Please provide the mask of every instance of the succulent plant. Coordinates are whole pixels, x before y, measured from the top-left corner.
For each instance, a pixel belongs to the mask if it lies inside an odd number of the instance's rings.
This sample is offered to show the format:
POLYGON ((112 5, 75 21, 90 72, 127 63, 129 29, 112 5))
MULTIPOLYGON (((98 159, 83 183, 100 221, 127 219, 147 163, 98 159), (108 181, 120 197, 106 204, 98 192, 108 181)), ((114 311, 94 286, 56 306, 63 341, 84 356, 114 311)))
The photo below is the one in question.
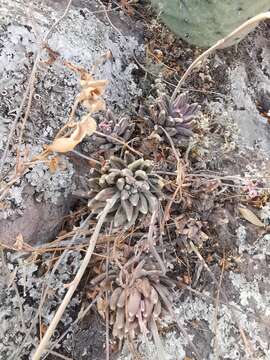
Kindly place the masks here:
MULTIPOLYGON (((167 309, 164 300, 168 303, 172 303, 172 296, 168 290, 172 288, 175 284, 160 269, 158 264, 149 256, 139 257, 135 255, 127 261, 120 270, 109 273, 108 278, 105 273, 100 275, 90 283, 95 286, 100 285, 100 289, 109 288, 109 297, 107 305, 109 307, 110 323, 113 326, 112 331, 113 336, 118 339, 129 338, 133 339, 140 333, 145 334, 151 331, 151 322, 159 320, 163 315, 167 313, 167 309)), ((106 310, 106 306, 99 306, 102 317, 103 311, 106 310)), ((103 305, 104 301, 102 298, 101 302, 103 305)))
POLYGON ((97 134, 94 134, 90 139, 90 146, 94 147, 96 151, 100 149, 103 150, 109 150, 113 153, 119 149, 121 145, 116 141, 114 141, 111 137, 115 137, 123 141, 128 141, 131 137, 133 133, 135 128, 135 124, 131 121, 130 117, 126 116, 118 117, 113 114, 111 110, 107 110, 106 114, 101 116, 98 120, 98 126, 97 130, 105 135, 109 135, 110 137, 104 137, 97 134))
POLYGON ((168 141, 167 137, 164 132, 159 126, 163 127, 173 140, 176 144, 180 145, 185 143, 188 138, 193 135, 192 129, 194 116, 199 107, 198 103, 188 104, 188 94, 184 93, 180 95, 172 102, 171 102, 169 97, 163 93, 154 101, 156 102, 147 109, 149 110, 141 109, 142 116, 146 113, 146 120, 152 128, 153 126, 155 130, 166 142, 168 141))
POLYGON ((153 166, 151 161, 142 159, 135 160, 134 156, 126 152, 123 160, 115 156, 111 156, 104 166, 98 170, 95 169, 89 182, 90 191, 89 194, 90 200, 88 205, 92 212, 98 214, 104 209, 107 200, 116 195, 117 200, 109 212, 108 219, 113 220, 113 226, 116 228, 121 227, 128 228, 133 225, 140 216, 152 214, 158 203, 158 199, 162 195, 161 191, 163 184, 161 178, 153 172, 153 166))

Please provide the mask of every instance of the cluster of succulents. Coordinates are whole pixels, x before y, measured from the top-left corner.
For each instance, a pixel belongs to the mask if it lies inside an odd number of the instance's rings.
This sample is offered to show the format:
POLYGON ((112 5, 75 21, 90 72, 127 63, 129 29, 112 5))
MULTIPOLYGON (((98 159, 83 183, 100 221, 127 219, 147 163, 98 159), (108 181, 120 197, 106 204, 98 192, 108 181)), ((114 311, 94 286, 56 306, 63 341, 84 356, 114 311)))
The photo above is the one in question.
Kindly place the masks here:
POLYGON ((112 110, 107 110, 105 114, 99 116, 98 121, 98 126, 97 131, 105 135, 109 135, 107 137, 96 134, 90 137, 90 146, 97 150, 108 150, 112 153, 116 152, 121 146, 118 141, 113 139, 114 138, 127 142, 131 137, 134 131, 135 127, 135 123, 130 120, 132 119, 128 116, 121 116, 119 117, 113 114, 112 110))
MULTIPOLYGON (((104 289, 105 286, 110 289, 108 301, 105 307, 101 307, 101 313, 109 307, 110 323, 112 326, 112 333, 114 337, 121 340, 124 338, 134 338, 139 334, 152 333, 152 322, 158 321, 162 316, 168 312, 165 302, 172 302, 172 297, 168 289, 173 287, 174 283, 167 277, 156 262, 150 256, 137 256, 135 255, 127 261, 120 270, 110 273, 109 277, 104 280, 106 274, 97 277, 102 280, 99 286, 104 289)), ((92 284, 97 285, 97 281, 93 279, 92 284)))
MULTIPOLYGON (((151 248, 152 254, 144 245, 144 240, 133 237, 129 255, 120 251, 117 263, 112 262, 107 271, 100 274, 90 282, 95 290, 98 285, 100 292, 100 296, 97 300, 97 308, 103 319, 108 313, 113 337, 119 339, 133 339, 140 334, 152 334, 155 342, 156 324, 170 308, 172 300, 170 289, 175 285, 166 275, 166 270, 174 261, 167 252, 165 264, 159 257, 159 247, 155 245, 151 248), (107 296, 103 295, 106 288, 107 296)), ((149 221, 159 205, 159 201, 163 196, 163 180, 155 173, 152 161, 141 158, 137 159, 127 150, 122 158, 113 155, 120 147, 119 143, 111 138, 112 137, 128 141, 133 134, 135 125, 127 118, 122 118, 118 122, 109 110, 104 119, 99 120, 98 131, 109 137, 96 134, 91 139, 93 144, 102 150, 109 150, 110 154, 106 153, 105 161, 93 169, 88 181, 89 190, 87 195, 89 199, 88 206, 92 213, 99 217, 111 199, 111 206, 106 216, 106 220, 111 222, 114 229, 128 229, 140 220, 145 224, 149 221)), ((167 134, 176 142, 182 146, 184 139, 188 139, 193 134, 192 129, 194 115, 198 108, 198 104, 187 104, 187 93, 180 95, 173 103, 163 92, 148 109, 143 109, 143 117, 149 126, 153 130, 165 141, 169 142, 167 134)))
POLYGON ((168 142, 168 138, 162 129, 163 128, 172 139, 174 143, 180 146, 186 145, 187 141, 193 134, 194 117, 200 106, 196 103, 188 104, 188 94, 186 93, 181 94, 173 101, 163 92, 148 109, 143 108, 139 111, 151 128, 153 128, 159 134, 163 141, 168 142))
POLYGON ((127 151, 123 159, 113 156, 99 169, 95 169, 89 181, 89 185, 90 189, 89 194, 90 199, 88 205, 91 211, 95 214, 100 214, 103 210, 107 201, 113 197, 117 198, 114 204, 111 208, 108 215, 108 220, 112 220, 114 228, 122 227, 126 229, 135 224, 136 220, 141 216, 152 214, 158 204, 158 200, 162 195, 162 191, 163 183, 160 177, 153 172, 153 165, 151 161, 142 159, 135 160, 134 156, 127 151))

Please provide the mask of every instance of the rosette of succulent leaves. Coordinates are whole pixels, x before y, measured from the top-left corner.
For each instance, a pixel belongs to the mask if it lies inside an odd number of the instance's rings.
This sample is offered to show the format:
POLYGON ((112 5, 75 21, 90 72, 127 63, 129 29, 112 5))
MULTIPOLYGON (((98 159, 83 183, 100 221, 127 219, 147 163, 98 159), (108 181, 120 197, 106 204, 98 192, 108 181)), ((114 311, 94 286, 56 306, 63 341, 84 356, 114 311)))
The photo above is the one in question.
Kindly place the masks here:
POLYGON ((112 336, 120 340, 125 338, 131 340, 135 338, 140 334, 146 335, 148 334, 153 335, 155 341, 156 333, 156 323, 160 321, 164 316, 168 314, 168 307, 172 302, 172 293, 167 289, 172 289, 175 285, 173 281, 169 279, 156 260, 147 254, 133 256, 125 262, 121 269, 117 268, 105 273, 99 275, 91 281, 91 285, 95 287, 98 286, 103 293, 106 288, 108 292, 108 300, 105 304, 105 295, 99 299, 101 306, 98 303, 99 312, 104 319, 105 315, 109 309, 109 321, 112 328, 112 336))
POLYGON ((88 205, 91 211, 95 214, 100 214, 105 207, 106 201, 112 198, 117 199, 109 211, 107 218, 108 221, 113 221, 113 227, 117 228, 121 227, 127 229, 136 223, 137 219, 153 213, 158 206, 159 200, 162 196, 163 180, 153 171, 153 163, 149 160, 140 159, 136 160, 134 156, 126 151, 123 159, 113 156, 106 162, 104 166, 94 169, 89 180, 89 186, 90 190, 87 195, 90 199, 88 205))
POLYGON ((140 108, 140 114, 145 120, 151 129, 152 127, 159 136, 163 142, 169 143, 168 138, 162 129, 163 128, 171 138, 176 146, 184 147, 188 145, 189 141, 189 138, 193 136, 194 118, 199 108, 198 102, 189 104, 188 99, 188 93, 186 92, 179 95, 175 100, 171 101, 170 97, 164 93, 160 93, 158 97, 148 108, 144 106, 140 108))
POLYGON ((122 145, 116 140, 114 138, 121 140, 122 142, 126 142, 130 140, 135 128, 135 124, 132 120, 128 115, 116 116, 109 108, 104 115, 99 115, 97 119, 98 125, 97 131, 105 135, 103 136, 97 133, 92 135, 90 141, 89 139, 91 149, 106 152, 112 154, 119 150, 122 145))

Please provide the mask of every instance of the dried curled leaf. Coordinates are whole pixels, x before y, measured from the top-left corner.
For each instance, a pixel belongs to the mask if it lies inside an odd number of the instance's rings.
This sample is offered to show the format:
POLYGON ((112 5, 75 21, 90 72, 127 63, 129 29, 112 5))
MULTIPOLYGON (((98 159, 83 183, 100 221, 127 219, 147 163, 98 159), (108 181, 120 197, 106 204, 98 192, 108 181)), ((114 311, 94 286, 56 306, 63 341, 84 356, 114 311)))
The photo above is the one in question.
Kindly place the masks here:
POLYGON ((97 112, 106 109, 105 102, 101 97, 104 93, 108 82, 107 80, 95 80, 91 74, 87 72, 84 68, 76 65, 69 62, 65 61, 65 65, 73 71, 79 73, 80 77, 80 84, 82 89, 80 93, 78 98, 78 102, 83 104, 91 113, 97 112))
POLYGON ((105 101, 101 98, 100 97, 104 94, 108 81, 106 80, 95 80, 88 74, 85 79, 81 79, 81 82, 82 90, 79 96, 80 100, 81 103, 92 113, 103 110, 105 110, 105 101))
POLYGON ((61 138, 55 139, 52 144, 48 146, 47 150, 53 152, 65 153, 70 151, 74 149, 74 148, 77 144, 78 143, 73 140, 74 139, 62 137, 61 138))
POLYGON ((75 141, 79 142, 77 143, 81 142, 86 135, 89 136, 93 134, 96 130, 96 121, 89 115, 84 115, 81 120, 76 126, 76 128, 70 137, 71 138, 75 141))
POLYGON ((264 227, 264 225, 258 217, 250 210, 246 208, 239 208, 239 211, 242 217, 249 222, 254 225, 260 227, 264 227))
POLYGON ((54 140, 52 144, 48 146, 47 150, 52 152, 56 152, 65 153, 74 149, 74 147, 82 141, 84 137, 88 135, 89 137, 96 129, 96 121, 89 115, 85 115, 79 123, 77 123, 73 132, 69 137, 61 137, 54 140))
POLYGON ((99 111, 103 111, 106 110, 106 105, 104 100, 102 99, 97 99, 95 100, 89 99, 86 100, 81 103, 91 112, 89 113, 94 113, 99 111))

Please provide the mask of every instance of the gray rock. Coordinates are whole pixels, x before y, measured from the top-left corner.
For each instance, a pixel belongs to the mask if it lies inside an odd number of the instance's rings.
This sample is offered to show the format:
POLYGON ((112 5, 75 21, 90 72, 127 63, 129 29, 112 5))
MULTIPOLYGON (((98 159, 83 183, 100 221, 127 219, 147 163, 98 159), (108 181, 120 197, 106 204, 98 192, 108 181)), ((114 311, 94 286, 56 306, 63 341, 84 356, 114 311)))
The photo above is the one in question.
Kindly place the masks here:
MULTIPOLYGON (((90 10, 87 2, 75 2, 65 19, 59 24, 49 40, 49 46, 60 54, 61 58, 91 71, 94 64, 99 63, 103 55, 110 51, 111 55, 110 59, 96 66, 94 73, 95 78, 108 80, 109 84, 104 97, 108 105, 120 109, 132 109, 132 99, 141 93, 134 81, 132 73, 136 66, 133 61, 133 50, 142 51, 137 39, 130 35, 126 37, 97 18, 90 10)), ((48 30, 56 19, 60 17, 66 5, 64 1, 51 2, 51 7, 43 1, 34 1, 26 8, 24 0, 0 0, 0 7, 0 98, 1 102, 0 125, 0 156, 3 152, 12 123, 21 102, 40 40, 48 30)), ((73 170, 69 160, 65 160, 67 165, 59 168, 55 174, 51 174, 47 165, 39 163, 31 168, 26 175, 20 178, 10 190, 3 202, 0 212, 0 238, 6 244, 13 245, 17 233, 22 233, 25 241, 32 244, 52 239, 61 225, 62 217, 69 212, 71 202, 70 195, 74 189, 73 170), (30 190, 29 184, 33 186, 34 191, 30 190), (28 196, 29 190, 33 194, 28 196)), ((51 143, 58 130, 66 123, 69 111, 79 90, 78 76, 68 69, 61 62, 56 62, 50 67, 43 63, 49 57, 44 50, 41 62, 38 67, 33 100, 29 118, 24 133, 22 150, 29 154, 29 159, 41 152, 43 145, 51 143)), ((19 128, 18 124, 3 172, 4 176, 1 187, 6 185, 11 180, 16 162, 16 144, 18 140, 19 128)), ((92 11, 101 9, 95 2, 91 2, 92 11)), ((84 111, 81 107, 76 114, 78 120, 84 111)), ((92 141, 90 137, 84 141, 84 149, 87 149, 87 143, 92 141)))
MULTIPOLYGON (((47 200, 37 201, 34 195, 35 188, 27 185, 23 190, 22 194, 24 209, 19 213, 14 212, 7 217, 9 218, 0 220, 0 237, 1 243, 11 247, 16 240, 17 236, 21 234, 25 242, 31 245, 35 245, 42 244, 50 240, 54 240, 61 228, 64 216, 68 214, 72 201, 72 200, 60 195, 55 204, 47 200)), ((15 185, 11 190, 22 189, 21 187, 16 188, 15 185)))

